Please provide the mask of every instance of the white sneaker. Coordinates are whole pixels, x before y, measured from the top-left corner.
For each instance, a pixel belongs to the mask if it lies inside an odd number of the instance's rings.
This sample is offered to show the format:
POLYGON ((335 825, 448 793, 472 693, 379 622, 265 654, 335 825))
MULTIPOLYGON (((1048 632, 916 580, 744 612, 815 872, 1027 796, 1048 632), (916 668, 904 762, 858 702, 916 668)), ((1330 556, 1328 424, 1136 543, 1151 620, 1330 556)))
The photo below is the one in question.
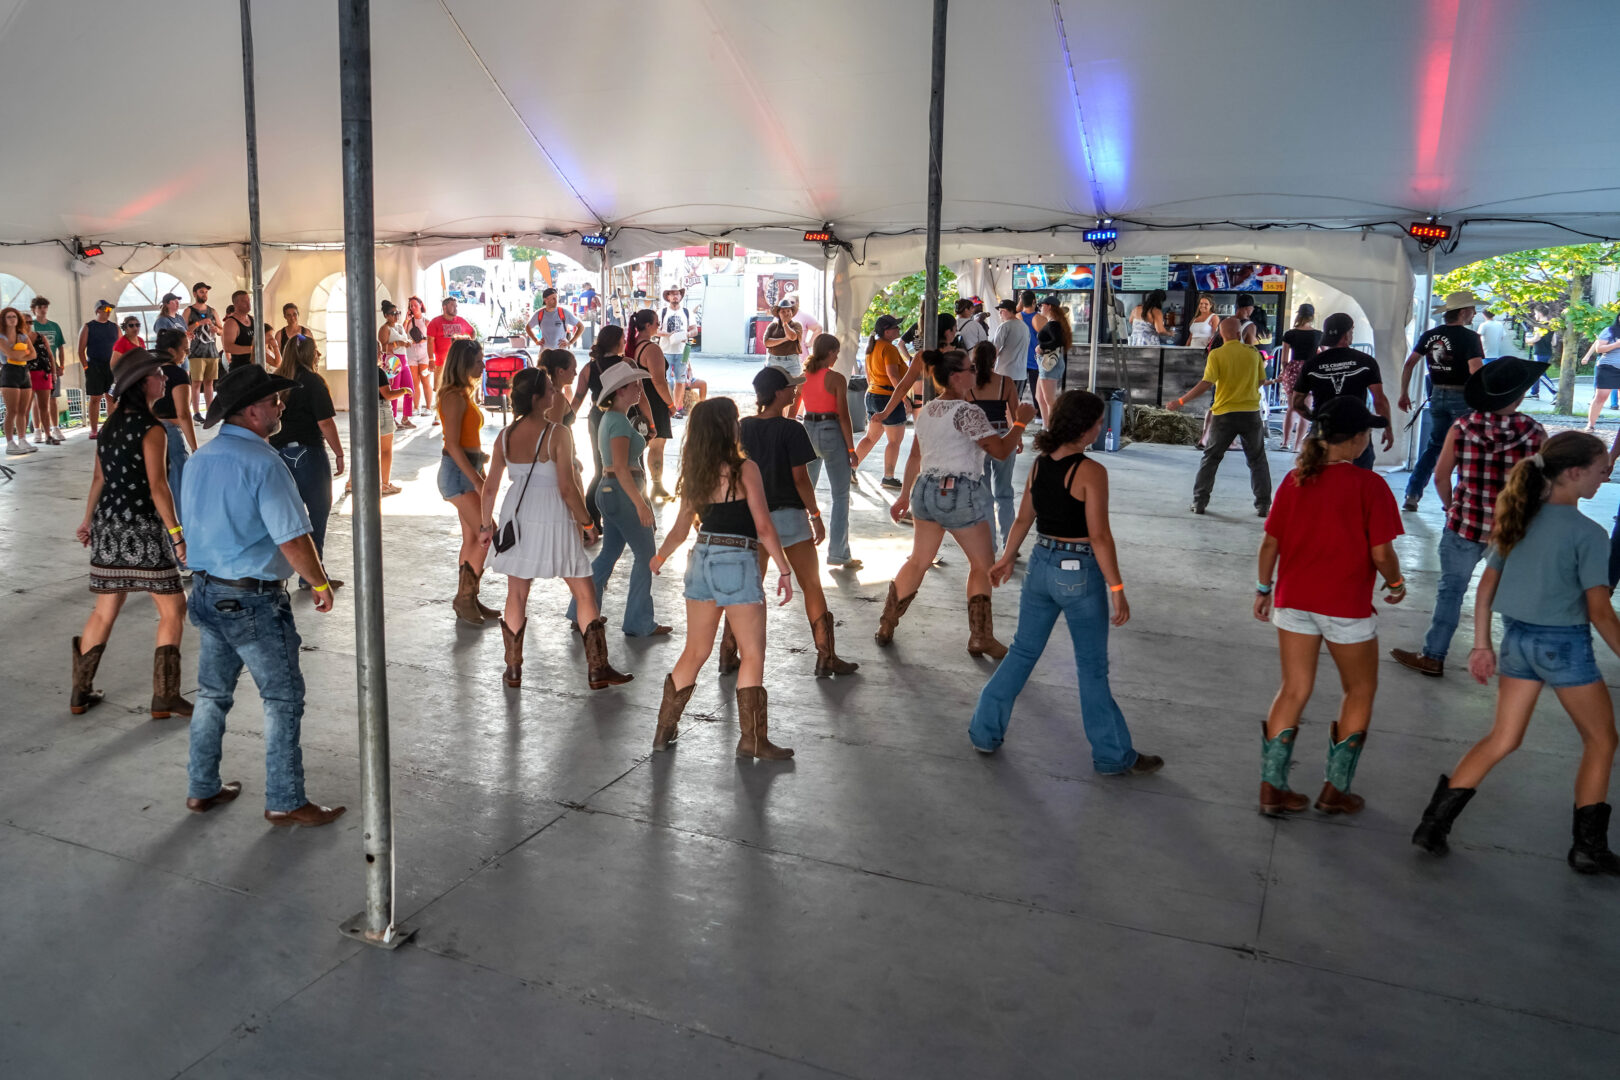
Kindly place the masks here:
POLYGON ((20 443, 20 452, 27 454, 38 453, 38 448, 28 443, 25 437, 20 443))
POLYGON ((33 440, 36 445, 44 445, 46 441, 46 437, 43 431, 37 431, 33 440))

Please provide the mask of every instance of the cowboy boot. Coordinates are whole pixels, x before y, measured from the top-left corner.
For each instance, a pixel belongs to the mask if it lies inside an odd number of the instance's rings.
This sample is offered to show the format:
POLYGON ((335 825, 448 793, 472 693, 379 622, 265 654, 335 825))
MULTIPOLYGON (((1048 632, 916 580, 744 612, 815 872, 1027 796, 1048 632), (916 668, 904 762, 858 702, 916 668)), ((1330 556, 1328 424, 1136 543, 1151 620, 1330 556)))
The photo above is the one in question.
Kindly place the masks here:
POLYGON ((890 582, 884 608, 880 620, 879 628, 873 636, 878 645, 885 646, 891 644, 895 630, 899 622, 916 596, 916 591, 902 601, 898 596, 894 583, 890 582))
POLYGON ((523 657, 523 644, 527 623, 526 619, 517 631, 513 633, 502 618, 500 624, 505 650, 505 659, 506 667, 503 677, 506 687, 517 687, 521 685, 523 657))
POLYGON ((770 760, 783 760, 793 757, 793 749, 773 745, 768 739, 767 694, 762 686, 737 688, 736 695, 741 736, 736 751, 736 756, 770 760))
POLYGON ((1412 843, 1437 856, 1446 854, 1449 850, 1447 838, 1455 820, 1477 791, 1472 788, 1452 788, 1448 777, 1442 773, 1412 839, 1412 843))
POLYGON ((501 616, 500 612, 483 604, 479 595, 483 570, 474 573, 471 591, 471 598, 478 611, 484 620, 499 620, 501 616))
POLYGON ((991 598, 987 593, 969 597, 968 610, 970 627, 969 654, 975 658, 986 655, 996 660, 1004 658, 1008 649, 994 637, 993 616, 991 598))
POLYGON ((94 647, 86 652, 80 652, 81 637, 75 636, 72 640, 73 657, 72 666, 72 688, 70 700, 70 713, 79 715, 102 701, 104 694, 93 689, 94 676, 105 648, 105 643, 94 647))
POLYGON ((722 635, 717 662, 718 674, 723 676, 734 673, 740 669, 740 657, 737 642, 728 619, 723 617, 722 635))
POLYGON ((583 637, 588 669, 588 685, 591 690, 600 690, 609 686, 626 684, 634 679, 633 675, 615 670, 609 662, 605 633, 605 617, 600 617, 586 626, 583 637))
POLYGON ((1364 808, 1364 799, 1359 795, 1350 793, 1349 788, 1365 742, 1366 732, 1355 733, 1342 740, 1338 740, 1338 725, 1336 721, 1331 725, 1324 784, 1315 803, 1316 810, 1329 814, 1356 814, 1364 808))
POLYGON ((833 619, 830 612, 823 612, 811 625, 817 656, 815 671, 816 677, 850 674, 858 670, 859 663, 842 660, 836 655, 835 648, 833 619))
POLYGON ((1306 796, 1293 792, 1288 788, 1287 774, 1298 730, 1296 726, 1285 729, 1274 738, 1266 739, 1264 725, 1262 725, 1262 779, 1260 799, 1260 812, 1270 816, 1303 811, 1310 803, 1306 796))
POLYGON ((679 737, 678 724, 683 711, 695 688, 695 683, 680 690, 675 689, 672 674, 666 676, 653 745, 655 752, 664 750, 679 737))
POLYGON ((1573 845, 1567 857, 1569 865, 1580 873, 1589 874, 1603 873, 1620 876, 1620 859, 1608 847, 1607 834, 1612 808, 1609 803, 1599 803, 1573 809, 1573 845))
POLYGON ((157 646, 154 659, 154 680, 150 714, 152 719, 166 719, 173 715, 188 717, 192 715, 193 706, 180 695, 180 653, 177 645, 157 646))
POLYGON ((456 616, 463 621, 475 625, 482 625, 484 619, 481 607, 476 600, 479 578, 473 571, 469 563, 463 562, 459 568, 457 592, 452 607, 456 616))

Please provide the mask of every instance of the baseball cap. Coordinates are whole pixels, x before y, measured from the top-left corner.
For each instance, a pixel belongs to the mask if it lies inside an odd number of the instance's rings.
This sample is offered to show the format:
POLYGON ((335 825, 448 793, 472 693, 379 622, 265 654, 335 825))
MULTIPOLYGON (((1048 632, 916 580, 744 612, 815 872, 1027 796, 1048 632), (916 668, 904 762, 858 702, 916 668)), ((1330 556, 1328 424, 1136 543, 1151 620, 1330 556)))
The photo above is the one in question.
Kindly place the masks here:
POLYGON ((754 389, 761 400, 768 400, 783 389, 801 384, 806 381, 803 376, 791 376, 783 369, 773 366, 766 366, 757 373, 753 380, 754 389))
POLYGON ((1325 339, 1336 339, 1354 330, 1354 320, 1351 315, 1341 312, 1337 312, 1327 317, 1323 324, 1323 334, 1325 339))
POLYGON ((997 304, 998 310, 1017 311, 1018 306, 1015 301, 1008 299, 1004 299, 997 304))
POLYGON ((99 311, 105 309, 112 310, 116 310, 116 305, 110 301, 103 299, 97 301, 94 306, 95 311, 99 311))
POLYGON ((1372 413, 1360 398, 1347 395, 1331 399, 1315 410, 1313 435, 1325 439, 1341 438, 1355 435, 1373 428, 1388 428, 1388 422, 1384 417, 1372 413))
POLYGON ((983 302, 981 298, 977 296, 971 296, 968 301, 976 307, 983 307, 983 302))
POLYGON ((895 316, 891 314, 885 314, 880 316, 875 320, 874 327, 874 333, 880 335, 890 329, 898 329, 901 325, 899 319, 895 316))
POLYGON ((194 284, 191 290, 193 294, 200 289, 207 289, 211 290, 212 286, 204 282, 199 281, 194 284))
POLYGON ((166 304, 172 301, 177 301, 183 299, 179 295, 169 292, 164 295, 159 303, 166 304))

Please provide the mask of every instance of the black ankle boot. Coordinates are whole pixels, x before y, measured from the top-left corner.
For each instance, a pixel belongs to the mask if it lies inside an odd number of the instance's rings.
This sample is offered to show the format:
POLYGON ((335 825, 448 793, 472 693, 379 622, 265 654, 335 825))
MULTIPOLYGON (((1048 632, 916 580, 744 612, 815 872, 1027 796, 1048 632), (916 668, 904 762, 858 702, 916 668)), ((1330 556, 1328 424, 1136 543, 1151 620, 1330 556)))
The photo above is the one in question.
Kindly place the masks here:
POLYGON ((1573 845, 1568 854, 1568 863, 1573 869, 1586 874, 1605 873, 1620 876, 1620 856, 1616 856, 1608 847, 1607 834, 1612 807, 1607 803, 1599 803, 1573 809, 1573 845))
POLYGON ((1454 822, 1475 793, 1475 788, 1449 788, 1449 778, 1442 774, 1420 823, 1412 836, 1412 843, 1437 856, 1446 854, 1449 850, 1447 837, 1454 822))

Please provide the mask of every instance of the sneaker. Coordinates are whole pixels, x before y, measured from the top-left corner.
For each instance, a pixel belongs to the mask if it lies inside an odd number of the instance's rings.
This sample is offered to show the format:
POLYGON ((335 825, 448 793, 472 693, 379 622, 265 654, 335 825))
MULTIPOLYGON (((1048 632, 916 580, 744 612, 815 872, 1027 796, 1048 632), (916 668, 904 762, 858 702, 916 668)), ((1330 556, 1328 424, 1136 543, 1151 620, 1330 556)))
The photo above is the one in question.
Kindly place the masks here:
POLYGON ((1407 512, 1415 512, 1419 510, 1420 506, 1420 499, 1408 497, 1403 501, 1403 510, 1407 512))
POLYGON ((903 484, 898 478, 891 476, 884 476, 881 481, 881 486, 885 488, 898 490, 903 488, 903 484))
POLYGON ((199 412, 194 412, 193 418, 194 422, 200 424, 205 421, 205 417, 203 413, 199 412))
POLYGON ((1421 653, 1400 649, 1391 649, 1389 655, 1398 663, 1407 668, 1418 672, 1428 677, 1441 678, 1444 672, 1444 660, 1427 656, 1421 653))
POLYGON ((33 440, 36 445, 44 445, 47 440, 43 431, 36 431, 33 440))
POLYGON ((22 454, 30 454, 38 452, 38 448, 27 441, 25 437, 19 441, 16 452, 22 454))

